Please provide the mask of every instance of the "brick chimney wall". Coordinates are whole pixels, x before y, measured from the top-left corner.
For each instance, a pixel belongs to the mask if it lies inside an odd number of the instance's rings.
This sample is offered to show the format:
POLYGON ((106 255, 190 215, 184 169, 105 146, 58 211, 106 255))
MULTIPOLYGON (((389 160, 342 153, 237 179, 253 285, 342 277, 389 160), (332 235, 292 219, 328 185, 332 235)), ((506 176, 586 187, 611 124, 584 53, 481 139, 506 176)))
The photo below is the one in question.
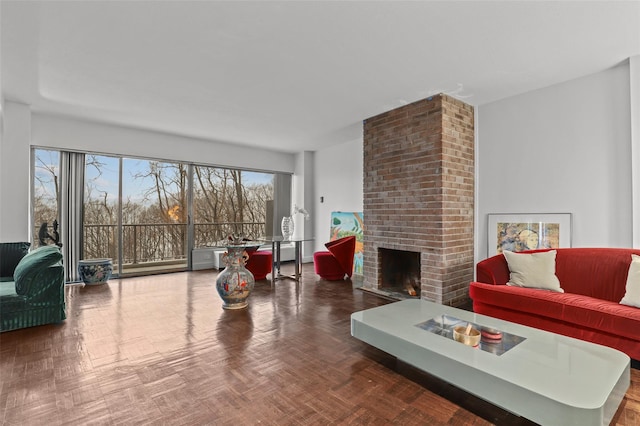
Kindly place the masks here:
POLYGON ((474 108, 450 96, 440 94, 393 110, 365 120, 364 125, 364 277, 364 288, 380 288, 380 257, 378 248, 382 248, 420 252, 421 276, 421 298, 457 307, 468 302, 468 286, 473 277, 474 193, 474 108))

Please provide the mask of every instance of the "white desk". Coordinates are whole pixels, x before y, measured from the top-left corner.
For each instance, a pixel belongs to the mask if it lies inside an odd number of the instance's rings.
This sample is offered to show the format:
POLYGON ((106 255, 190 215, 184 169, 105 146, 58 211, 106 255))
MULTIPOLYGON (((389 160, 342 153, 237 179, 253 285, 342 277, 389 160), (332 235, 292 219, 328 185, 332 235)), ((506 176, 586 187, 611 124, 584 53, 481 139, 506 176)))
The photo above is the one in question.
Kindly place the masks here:
POLYGON ((271 243, 273 256, 272 283, 279 279, 288 278, 299 281, 301 275, 302 261, 302 243, 315 240, 312 238, 294 238, 286 239, 277 236, 275 237, 267 237, 259 238, 259 241, 266 243, 271 243), (295 268, 294 275, 285 275, 281 274, 280 264, 281 262, 281 243, 294 243, 294 262, 295 268))
POLYGON ((609 425, 630 384, 630 359, 626 354, 610 348, 423 300, 407 300, 351 314, 351 335, 392 355, 403 361, 507 410, 543 425, 609 425), (500 355, 475 348, 415 326, 442 315, 451 316, 525 338, 522 342, 500 355))

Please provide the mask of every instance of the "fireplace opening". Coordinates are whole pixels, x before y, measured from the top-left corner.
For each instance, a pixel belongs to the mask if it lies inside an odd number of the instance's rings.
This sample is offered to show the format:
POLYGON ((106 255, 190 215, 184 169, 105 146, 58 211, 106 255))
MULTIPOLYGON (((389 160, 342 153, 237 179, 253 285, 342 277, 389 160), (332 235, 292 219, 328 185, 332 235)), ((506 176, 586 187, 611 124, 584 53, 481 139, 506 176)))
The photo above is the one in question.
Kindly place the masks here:
POLYGON ((379 290, 390 293, 397 293, 405 297, 420 297, 421 282, 420 265, 420 253, 409 251, 379 248, 380 264, 380 276, 379 290))

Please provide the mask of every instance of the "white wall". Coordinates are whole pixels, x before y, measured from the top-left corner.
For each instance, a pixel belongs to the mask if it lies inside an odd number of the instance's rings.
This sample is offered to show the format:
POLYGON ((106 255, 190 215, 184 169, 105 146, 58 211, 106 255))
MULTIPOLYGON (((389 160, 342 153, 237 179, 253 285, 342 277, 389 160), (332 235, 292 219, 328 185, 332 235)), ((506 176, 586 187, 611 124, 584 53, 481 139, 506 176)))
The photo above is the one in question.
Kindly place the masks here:
POLYGON ((33 114, 32 144, 36 146, 70 150, 117 154, 138 157, 149 157, 159 159, 199 163, 208 165, 231 166, 245 169, 294 173, 294 154, 290 154, 199 139, 157 132, 108 125, 42 114, 33 114))
POLYGON ((6 101, 4 105, 4 113, 2 131, 2 138, 0 149, 0 242, 25 241, 31 241, 31 236, 29 223, 30 201, 30 149, 29 145, 31 124, 31 116, 30 109, 27 105, 6 101))
POLYGON ((631 132, 632 154, 632 194, 633 212, 632 216, 633 224, 633 248, 640 248, 640 54, 630 58, 630 84, 631 132))
POLYGON ((0 241, 29 241, 30 226, 29 222, 30 154, 31 146, 60 149, 162 159, 276 172, 293 173, 295 155, 179 136, 156 132, 108 125, 43 114, 32 114, 28 105, 6 101, 4 111, 0 163, 0 241))
POLYGON ((607 246, 632 247, 632 209, 629 63, 625 63, 609 70, 478 107, 478 196, 476 209, 479 227, 476 231, 476 252, 480 260, 487 256, 487 213, 573 213, 572 247, 607 246))
POLYGON ((315 251, 326 250, 324 244, 330 239, 330 227, 331 211, 363 211, 363 144, 362 137, 356 140, 317 151, 315 155, 314 190, 315 195, 314 210, 316 218, 315 222, 315 251), (325 202, 319 201, 322 196, 325 202))
MULTIPOLYGON (((632 155, 630 81, 638 70, 630 75, 629 63, 625 63, 606 71, 492 103, 476 107, 477 121, 477 191, 476 210, 478 225, 474 237, 478 261, 487 256, 487 213, 573 213, 572 246, 633 246, 631 228, 640 221, 640 213, 632 208, 632 155)), ((362 139, 316 151, 315 157, 314 188, 315 250, 322 250, 329 237, 331 211, 363 211, 363 176, 362 139)), ((636 146, 636 156, 640 149, 636 146)))

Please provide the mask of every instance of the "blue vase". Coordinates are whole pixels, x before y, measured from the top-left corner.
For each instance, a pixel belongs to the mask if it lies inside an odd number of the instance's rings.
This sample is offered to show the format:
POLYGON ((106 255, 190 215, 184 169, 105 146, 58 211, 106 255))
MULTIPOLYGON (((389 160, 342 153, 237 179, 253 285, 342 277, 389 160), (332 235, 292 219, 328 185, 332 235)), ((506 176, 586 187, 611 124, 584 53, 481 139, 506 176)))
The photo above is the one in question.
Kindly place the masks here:
POLYGON ((99 259, 90 259, 80 260, 78 264, 78 273, 83 282, 87 285, 97 285, 106 283, 111 278, 113 267, 111 259, 105 258, 99 259))

